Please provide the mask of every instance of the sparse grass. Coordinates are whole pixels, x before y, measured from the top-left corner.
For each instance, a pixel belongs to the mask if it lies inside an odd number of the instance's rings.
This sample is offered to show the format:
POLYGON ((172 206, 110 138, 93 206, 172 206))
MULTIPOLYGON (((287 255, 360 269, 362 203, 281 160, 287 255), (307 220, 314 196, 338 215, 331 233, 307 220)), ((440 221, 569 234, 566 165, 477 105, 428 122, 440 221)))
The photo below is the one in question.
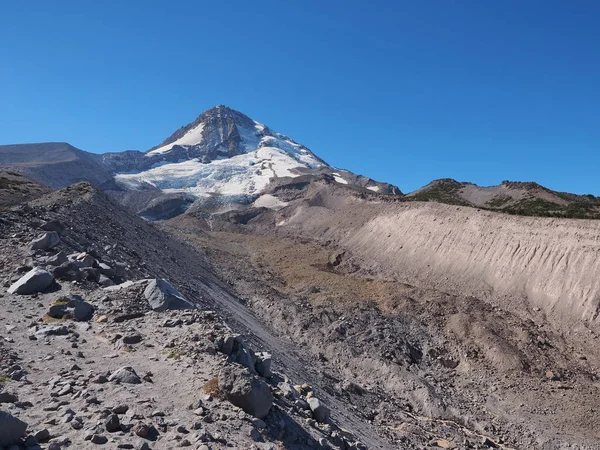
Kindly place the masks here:
POLYGON ((215 397, 219 397, 221 393, 220 389, 219 388, 219 381, 218 377, 215 377, 207 382, 203 385, 203 389, 206 394, 211 395, 215 397))
POLYGON ((45 313, 42 317, 42 321, 45 323, 62 323, 70 319, 73 317, 69 314, 65 314, 62 318, 55 318, 45 313))
POLYGON ((510 214, 527 216, 548 217, 587 219, 600 219, 600 203, 595 199, 592 201, 576 201, 567 205, 561 205, 537 198, 532 199, 525 199, 509 207, 502 209, 502 211, 510 214))
POLYGON ((500 195, 495 197, 491 200, 487 202, 485 206, 489 208, 500 208, 504 206, 504 205, 512 200, 512 197, 503 195, 500 195))
POLYGON ((469 204, 458 197, 458 192, 463 186, 463 184, 449 179, 445 179, 441 180, 437 180, 434 185, 431 186, 423 191, 410 196, 403 197, 402 201, 414 201, 435 202, 463 206, 469 206, 469 204))
POLYGON ((8 376, 4 375, 0 375, 0 384, 5 384, 12 379, 8 376))
POLYGON ((166 357, 169 359, 178 360, 182 358, 186 353, 183 351, 179 349, 173 349, 169 350, 165 350, 166 354, 166 357))

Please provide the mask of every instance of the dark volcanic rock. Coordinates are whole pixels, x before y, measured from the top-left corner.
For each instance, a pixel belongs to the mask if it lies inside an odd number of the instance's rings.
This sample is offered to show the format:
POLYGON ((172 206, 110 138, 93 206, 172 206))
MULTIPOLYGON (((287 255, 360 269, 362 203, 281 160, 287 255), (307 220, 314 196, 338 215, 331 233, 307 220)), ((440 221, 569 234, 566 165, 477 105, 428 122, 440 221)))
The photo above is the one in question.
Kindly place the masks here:
POLYGON ((18 419, 6 412, 0 410, 0 446, 8 446, 18 444, 25 433, 28 425, 24 422, 18 419))

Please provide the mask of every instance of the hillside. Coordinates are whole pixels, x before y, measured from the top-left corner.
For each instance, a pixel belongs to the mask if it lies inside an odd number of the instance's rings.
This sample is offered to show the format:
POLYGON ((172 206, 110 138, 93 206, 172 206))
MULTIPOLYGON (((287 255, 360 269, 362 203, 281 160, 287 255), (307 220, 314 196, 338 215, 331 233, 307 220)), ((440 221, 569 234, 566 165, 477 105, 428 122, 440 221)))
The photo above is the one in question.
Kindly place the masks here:
POLYGON ((452 179, 442 179, 434 181, 420 189, 406 195, 405 200, 412 201, 430 201, 454 205, 468 206, 516 215, 531 216, 600 219, 600 197, 589 195, 580 195, 554 191, 533 182, 516 182, 504 181, 499 186, 481 187, 471 183, 456 181, 452 179))
POLYGON ((99 161, 98 156, 78 149, 66 143, 37 143, 30 144, 0 145, 0 168, 21 173, 36 181, 55 188, 61 188, 82 181, 88 181, 102 188, 109 189, 115 187, 112 175, 99 161))

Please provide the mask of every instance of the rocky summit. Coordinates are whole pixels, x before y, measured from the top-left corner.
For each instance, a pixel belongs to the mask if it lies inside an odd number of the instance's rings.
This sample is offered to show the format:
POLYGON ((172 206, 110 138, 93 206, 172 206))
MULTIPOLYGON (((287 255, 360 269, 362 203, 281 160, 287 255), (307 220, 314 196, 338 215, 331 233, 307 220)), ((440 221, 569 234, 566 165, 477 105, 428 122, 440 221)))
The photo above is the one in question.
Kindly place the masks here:
POLYGON ((598 198, 551 191, 534 183, 508 183, 486 188, 445 178, 407 195, 393 185, 333 167, 303 145, 231 108, 217 105, 149 150, 96 155, 61 142, 0 146, 0 449, 340 449, 596 449, 600 440, 597 393, 600 376, 600 284, 598 198))

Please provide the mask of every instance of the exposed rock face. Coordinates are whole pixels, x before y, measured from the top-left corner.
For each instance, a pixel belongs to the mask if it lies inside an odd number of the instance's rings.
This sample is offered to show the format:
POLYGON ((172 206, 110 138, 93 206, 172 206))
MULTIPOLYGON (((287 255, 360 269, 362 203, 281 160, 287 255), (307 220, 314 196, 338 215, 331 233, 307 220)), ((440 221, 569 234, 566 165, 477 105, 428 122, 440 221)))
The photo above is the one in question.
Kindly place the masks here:
POLYGON ((180 292, 167 281, 163 279, 152 279, 143 293, 151 308, 156 311, 163 311, 173 309, 194 309, 194 305, 189 302, 180 292))
POLYGON ((228 367, 221 372, 219 376, 219 389, 232 404, 241 408, 247 413, 257 418, 261 419, 267 416, 271 408, 273 401, 273 395, 268 385, 258 377, 250 375, 247 370, 235 367, 228 367))
POLYGON ((26 295, 30 295, 35 293, 42 292, 48 288, 54 282, 54 278, 48 271, 38 268, 33 268, 9 288, 8 292, 12 294, 26 295))
POLYGON ((24 422, 18 419, 6 412, 0 410, 0 446, 9 446, 18 444, 25 433, 28 425, 24 422))
POLYGON ((154 199, 146 206, 138 212, 139 215, 150 220, 166 220, 181 214, 185 212, 190 205, 195 201, 195 197, 186 193, 175 193, 171 194, 163 194, 154 199))

